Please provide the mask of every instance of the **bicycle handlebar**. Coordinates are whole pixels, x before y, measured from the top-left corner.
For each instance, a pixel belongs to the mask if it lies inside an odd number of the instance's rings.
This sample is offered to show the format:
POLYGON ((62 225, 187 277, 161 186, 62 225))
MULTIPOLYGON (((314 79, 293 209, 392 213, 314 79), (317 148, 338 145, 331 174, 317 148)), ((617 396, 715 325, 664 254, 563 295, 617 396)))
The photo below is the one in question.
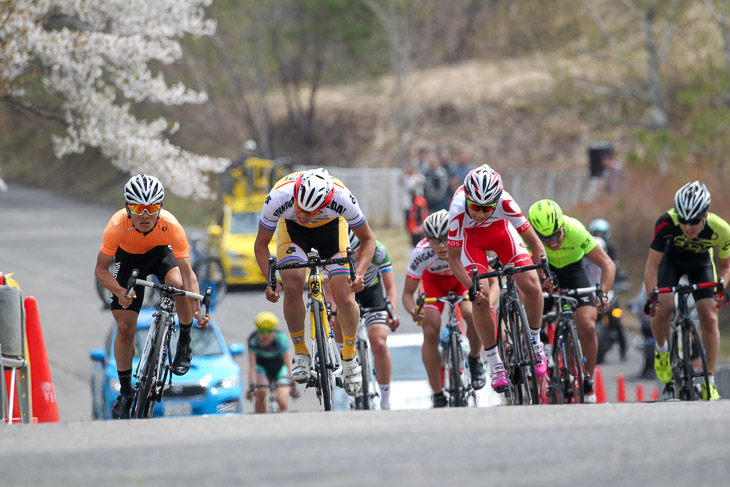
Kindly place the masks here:
POLYGON ((500 278, 532 270, 542 270, 545 275, 553 282, 553 278, 550 271, 546 254, 541 254, 541 263, 517 267, 512 263, 502 266, 498 259, 494 260, 495 266, 495 270, 480 274, 477 271, 477 267, 473 265, 471 274, 472 278, 472 292, 475 296, 479 289, 479 281, 482 279, 494 277, 500 278))
POLYGON ((176 288, 170 284, 160 284, 150 281, 138 279, 139 271, 133 268, 132 274, 128 281, 126 290, 124 296, 128 297, 135 286, 139 285, 150 288, 155 289, 168 296, 182 296, 200 301, 201 303, 201 314, 205 317, 209 316, 212 291, 212 287, 207 287, 204 295, 176 288))
POLYGON ((459 303, 463 301, 469 301, 470 299, 468 295, 462 296, 457 295, 451 291, 448 295, 440 297, 427 297, 425 292, 418 296, 416 301, 417 307, 416 314, 420 313, 424 304, 431 304, 439 302, 445 303, 454 306, 459 303))
POLYGON ((551 291, 543 292, 543 297, 557 297, 568 296, 572 297, 590 294, 594 294, 598 298, 607 296, 602 290, 598 282, 595 286, 589 287, 580 288, 572 289, 563 289, 555 291, 551 291))
POLYGON ((321 259, 316 250, 307 254, 308 261, 298 261, 281 264, 276 262, 276 258, 270 255, 268 258, 269 268, 269 285, 273 291, 276 291, 277 286, 275 274, 277 270, 283 270, 292 269, 324 267, 328 265, 349 265, 350 277, 352 281, 356 280, 354 255, 351 248, 347 246, 347 257, 342 257, 327 259, 321 259))
POLYGON ((716 289, 716 293, 719 299, 724 299, 725 303, 728 303, 729 298, 724 288, 724 280, 721 276, 717 282, 711 282, 713 281, 664 287, 655 287, 648 296, 645 306, 645 314, 648 309, 650 315, 653 316, 656 311, 657 301, 658 295, 668 293, 688 294, 694 291, 705 289, 716 289))

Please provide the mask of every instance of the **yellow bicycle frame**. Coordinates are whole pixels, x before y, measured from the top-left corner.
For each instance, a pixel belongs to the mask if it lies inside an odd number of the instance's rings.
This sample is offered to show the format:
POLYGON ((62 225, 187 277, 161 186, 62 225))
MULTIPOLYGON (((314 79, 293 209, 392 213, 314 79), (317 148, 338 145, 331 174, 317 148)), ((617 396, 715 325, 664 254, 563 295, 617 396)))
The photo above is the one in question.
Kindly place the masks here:
MULTIPOLYGON (((326 303, 324 297, 324 283, 320 268, 314 273, 310 272, 308 280, 309 292, 311 298, 320 302, 321 304, 321 318, 326 336, 330 336, 330 326, 327 314, 326 303)), ((315 315, 310 306, 310 328, 312 340, 315 340, 316 335, 315 322, 315 315)))

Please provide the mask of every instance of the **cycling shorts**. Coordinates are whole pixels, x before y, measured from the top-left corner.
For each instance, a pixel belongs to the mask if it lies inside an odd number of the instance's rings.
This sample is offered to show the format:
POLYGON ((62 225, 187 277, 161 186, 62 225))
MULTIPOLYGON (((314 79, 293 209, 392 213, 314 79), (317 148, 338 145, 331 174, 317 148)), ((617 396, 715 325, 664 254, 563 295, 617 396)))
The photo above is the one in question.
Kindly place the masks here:
MULTIPOLYGON (((140 280, 151 274, 155 275, 160 282, 164 284, 167 273, 178 265, 171 248, 166 245, 158 246, 143 254, 130 254, 120 248, 116 250, 113 274, 119 284, 125 288, 133 270, 138 268, 140 280)), ((146 287, 142 286, 135 286, 136 297, 128 308, 124 308, 119 305, 118 298, 113 295, 111 299, 111 310, 124 309, 139 312, 142 306, 146 287)))
POLYGON ((267 381, 270 383, 275 383, 281 386, 291 385, 288 368, 282 364, 277 364, 274 362, 269 361, 261 363, 256 363, 256 371, 257 375, 266 377, 267 381))
MULTIPOLYGON (((378 284, 366 288, 355 294, 356 301, 364 308, 379 307, 385 305, 385 299, 383 294, 383 290, 381 282, 376 283, 378 284)), ((386 324, 388 315, 386 311, 379 311, 366 313, 363 318, 366 327, 369 327, 374 324, 386 324)))
POLYGON ((534 264, 522 239, 515 228, 506 220, 500 220, 488 226, 464 229, 461 262, 470 274, 472 266, 476 265, 479 273, 488 272, 488 262, 487 251, 494 251, 503 265, 514 263, 515 267, 519 267, 534 264))
MULTIPOLYGON (((346 257, 346 250, 349 244, 347 221, 343 218, 339 217, 321 226, 312 228, 302 226, 291 220, 280 219, 277 232, 277 263, 284 263, 298 261, 302 262, 308 260, 307 254, 313 248, 317 250, 321 258, 325 259, 341 257, 346 257)), ((349 275, 349 266, 329 265, 325 269, 332 275, 349 275)))
MULTIPOLYGON (((579 288, 590 287, 591 285, 584 268, 581 260, 561 268, 556 268, 550 265, 550 270, 555 274, 558 280, 558 287, 565 289, 575 289, 579 288)), ((595 306, 594 295, 583 295, 578 298, 578 307, 589 306, 595 306)), ((552 299, 548 297, 545 301, 545 305, 544 309, 548 310, 552 308, 552 299)))
MULTIPOLYGON (((657 275, 657 287, 670 287, 678 285, 681 277, 686 274, 690 283, 696 283, 716 281, 716 276, 714 267, 710 253, 685 255, 669 252, 665 252, 660 262, 657 275)), ((715 293, 713 288, 694 291, 692 294, 695 301, 705 298, 713 298, 715 293)))
MULTIPOLYGON (((428 271, 425 271, 421 280, 423 289, 428 297, 442 297, 448 295, 452 290, 456 295, 461 296, 468 294, 468 290, 461 284, 455 276, 446 276, 433 274, 428 271)), ((424 304, 423 309, 435 309, 442 314, 444 307, 444 303, 438 302, 424 304)))

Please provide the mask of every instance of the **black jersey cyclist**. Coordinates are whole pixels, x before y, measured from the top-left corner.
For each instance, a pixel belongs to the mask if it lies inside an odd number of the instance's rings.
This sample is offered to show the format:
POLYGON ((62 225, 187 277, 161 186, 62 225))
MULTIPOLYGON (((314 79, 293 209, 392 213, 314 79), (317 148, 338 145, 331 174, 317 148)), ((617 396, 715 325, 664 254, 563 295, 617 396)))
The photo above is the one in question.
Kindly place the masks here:
MULTIPOLYGON (((644 282, 647 295, 656 287, 676 286, 685 274, 691 283, 716 281, 719 275, 727 282, 730 277, 730 224, 717 215, 710 212, 711 196, 705 185, 696 180, 681 187, 675 194, 673 208, 661 215, 657 221, 646 264, 644 282), (713 259, 716 247, 717 269, 713 259)), ((713 379, 718 356, 720 337, 718 325, 718 307, 726 306, 724 300, 716 301, 713 289, 705 289, 692 292, 700 324, 702 341, 706 352, 710 391, 706 391, 703 383, 702 398, 721 399, 713 379)), ((655 371, 660 381, 668 384, 672 379, 667 340, 669 332, 671 314, 674 307, 674 294, 659 294, 655 313, 651 321, 652 332, 656 342, 655 371)))
POLYGON ((265 311, 257 314, 254 320, 256 330, 248 338, 249 360, 249 389, 246 397, 250 400, 255 394, 255 413, 267 413, 267 400, 270 384, 276 384, 276 398, 280 412, 288 412, 288 398, 292 391, 291 371, 292 363, 292 355, 288 336, 277 329, 279 321, 275 314, 271 312, 265 311))

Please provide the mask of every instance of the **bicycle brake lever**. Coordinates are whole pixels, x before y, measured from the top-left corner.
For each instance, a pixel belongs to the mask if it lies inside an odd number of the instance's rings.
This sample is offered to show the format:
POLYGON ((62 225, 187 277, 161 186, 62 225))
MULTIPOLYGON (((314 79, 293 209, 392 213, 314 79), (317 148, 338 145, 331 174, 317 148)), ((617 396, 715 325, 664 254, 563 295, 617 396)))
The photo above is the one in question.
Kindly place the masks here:
POLYGON ((133 289, 136 284, 136 280, 139 274, 139 270, 137 269, 133 269, 132 273, 129 279, 127 284, 127 288, 125 292, 124 297, 129 297, 133 289))
POLYGON ((201 313, 204 317, 208 318, 210 311, 210 307, 212 296, 212 287, 207 287, 204 297, 201 303, 201 313))

